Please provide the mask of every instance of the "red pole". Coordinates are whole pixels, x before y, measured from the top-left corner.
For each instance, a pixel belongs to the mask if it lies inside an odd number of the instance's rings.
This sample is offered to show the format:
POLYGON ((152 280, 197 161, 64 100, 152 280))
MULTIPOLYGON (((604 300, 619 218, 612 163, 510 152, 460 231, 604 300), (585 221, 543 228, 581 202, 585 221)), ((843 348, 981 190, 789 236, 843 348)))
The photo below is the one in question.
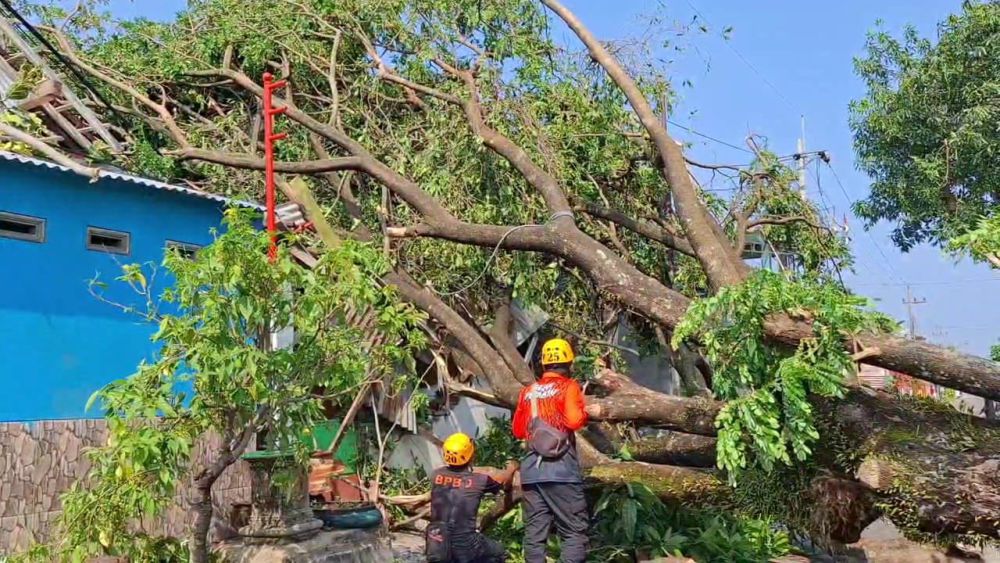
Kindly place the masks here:
POLYGON ((275 82, 271 73, 263 73, 264 132, 265 158, 266 221, 266 226, 271 238, 271 244, 269 250, 269 258, 273 262, 277 259, 276 230, 276 200, 274 170, 274 143, 286 137, 284 133, 274 135, 274 116, 286 112, 286 107, 273 108, 272 95, 274 90, 285 86, 286 81, 282 80, 275 82))

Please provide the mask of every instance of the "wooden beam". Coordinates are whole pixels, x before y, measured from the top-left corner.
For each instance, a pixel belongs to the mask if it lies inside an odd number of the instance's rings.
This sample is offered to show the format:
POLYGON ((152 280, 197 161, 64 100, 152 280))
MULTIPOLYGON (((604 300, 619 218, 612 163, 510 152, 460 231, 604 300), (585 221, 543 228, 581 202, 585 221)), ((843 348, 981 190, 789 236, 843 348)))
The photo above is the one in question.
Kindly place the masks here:
POLYGON ((42 104, 43 111, 78 145, 86 151, 90 149, 92 145, 91 141, 84 136, 82 131, 78 130, 74 124, 72 123, 49 103, 42 104))
MULTIPOLYGON (((10 40, 12 45, 18 49, 29 61, 40 69, 45 77, 63 85, 62 95, 94 130, 108 145, 115 153, 121 152, 122 148, 120 144, 96 113, 84 104, 53 69, 49 66, 45 60, 21 35, 6 17, 0 17, 0 32, 10 40)), ((73 135, 68 130, 67 134, 73 135)))

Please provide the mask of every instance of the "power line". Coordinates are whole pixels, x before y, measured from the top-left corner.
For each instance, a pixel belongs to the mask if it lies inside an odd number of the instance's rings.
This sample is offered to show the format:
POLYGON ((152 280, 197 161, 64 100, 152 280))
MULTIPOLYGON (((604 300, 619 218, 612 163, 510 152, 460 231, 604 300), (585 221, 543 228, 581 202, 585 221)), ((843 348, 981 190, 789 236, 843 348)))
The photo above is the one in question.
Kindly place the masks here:
MULTIPOLYGON (((723 41, 731 51, 765 84, 775 92, 778 96, 792 111, 802 115, 801 111, 797 110, 795 104, 790 101, 788 97, 769 80, 738 50, 732 44, 729 40, 723 41)), ((689 7, 708 25, 712 25, 710 21, 694 5, 690 0, 685 0, 689 7)))
POLYGON ((851 285, 862 287, 861 286, 897 287, 908 286, 906 285, 917 286, 950 285, 973 283, 1000 283, 1000 278, 967 278, 969 279, 949 280, 933 280, 910 282, 893 283, 877 282, 872 282, 856 283, 851 285))
POLYGON ((672 125, 696 135, 734 149, 753 154, 753 152, 748 149, 711 136, 688 127, 674 121, 667 119, 668 123, 672 125))
MULTIPOLYGON (((813 175, 816 180, 816 184, 819 195, 822 201, 828 208, 828 213, 833 224, 837 225, 837 219, 834 213, 835 207, 831 200, 827 197, 826 191, 822 189, 821 176, 821 163, 822 159, 817 159, 815 168, 813 171, 813 175)), ((879 275, 868 263, 873 261, 868 253, 861 252, 865 247, 860 247, 857 253, 854 263, 859 266, 869 274, 874 277, 879 275)), ((815 151, 817 154, 822 151, 815 151)))
MULTIPOLYGON (((903 282, 903 279, 894 268, 887 255, 873 235, 867 229, 863 229, 875 248, 882 257, 885 262, 879 262, 880 267, 883 267, 891 277, 903 282)), ((834 167, 829 162, 825 162, 831 171, 836 182, 847 201, 849 205, 853 208, 855 204, 855 200, 848 193, 834 167)))
POLYGON ((113 112, 117 112, 110 102, 95 88, 86 75, 85 75, 63 56, 60 51, 53 46, 49 40, 36 29, 23 15, 18 12, 8 0, 0 0, 0 5, 27 30, 29 34, 35 38, 70 72, 104 105, 113 112))

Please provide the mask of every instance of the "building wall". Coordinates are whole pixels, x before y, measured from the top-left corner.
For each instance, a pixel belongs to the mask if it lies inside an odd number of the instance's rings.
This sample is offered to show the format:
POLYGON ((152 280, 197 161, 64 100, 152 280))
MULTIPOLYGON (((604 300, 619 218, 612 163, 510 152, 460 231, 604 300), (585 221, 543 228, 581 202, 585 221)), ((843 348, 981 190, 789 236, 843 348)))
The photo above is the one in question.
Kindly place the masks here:
MULTIPOLYGON (((663 352, 642 356, 637 356, 631 353, 622 351, 621 357, 625 364, 623 371, 636 383, 651 390, 666 394, 681 394, 680 376, 672 365, 668 356, 663 352)), ((626 322, 622 322, 615 336, 615 343, 637 351, 641 348, 634 331, 626 322)))
MULTIPOLYGON (((220 225, 221 209, 217 202, 111 179, 91 183, 75 174, 0 160, 0 210, 46 219, 46 239, 42 244, 0 237, 0 260, 4 270, 0 284, 0 421, 16 421, 97 417, 101 413, 83 411, 90 394, 109 382, 132 374, 141 359, 150 357, 154 347, 148 339, 155 328, 89 295, 87 281, 97 276, 109 284, 104 293, 108 298, 128 305, 141 305, 135 293, 123 283, 113 281, 121 272, 121 264, 142 263, 159 266, 167 240, 202 245, 211 242, 210 228, 220 225), (127 232, 131 235, 131 254, 127 256, 86 250, 87 226, 127 232)), ((166 287, 165 273, 161 271, 152 283, 161 290, 166 287)))
MULTIPOLYGON (((13 554, 26 549, 34 543, 52 540, 56 522, 61 509, 59 497, 74 482, 88 472, 90 464, 84 453, 86 449, 104 444, 107 436, 105 420, 44 421, 32 423, 0 423, 0 507, 0 556, 13 554)), ((194 490, 192 485, 188 484, 179 490, 175 503, 159 520, 142 522, 141 526, 147 534, 180 537, 187 533, 192 518, 189 509, 194 490)), ((216 505, 221 508, 224 518, 234 503, 248 503, 250 496, 250 479, 248 469, 241 460, 225 472, 214 488, 216 505)), ((215 437, 200 441, 193 452, 192 461, 197 467, 218 442, 215 437)))
MULTIPOLYGON (((431 430, 434 437, 442 441, 450 435, 456 432, 466 433, 476 438, 489 430, 491 418, 507 418, 511 415, 508 410, 489 405, 467 397, 461 397, 449 411, 447 415, 433 418, 431 430)), ((387 460, 387 465, 392 468, 401 469, 420 467, 428 474, 443 463, 440 447, 423 435, 412 433, 402 435, 394 445, 392 451, 387 460)), ((488 384, 476 377, 470 384, 476 389, 489 390, 488 384)))

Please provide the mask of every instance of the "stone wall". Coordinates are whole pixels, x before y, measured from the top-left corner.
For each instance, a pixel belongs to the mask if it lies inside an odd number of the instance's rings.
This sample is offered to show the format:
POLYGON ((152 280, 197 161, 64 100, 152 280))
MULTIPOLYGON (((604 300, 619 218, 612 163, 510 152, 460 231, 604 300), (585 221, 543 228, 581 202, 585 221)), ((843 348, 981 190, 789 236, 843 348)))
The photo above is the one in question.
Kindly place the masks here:
MULTIPOLYGON (((51 540, 55 520, 61 509, 59 497, 73 482, 87 473, 90 465, 85 453, 86 449, 104 444, 107 434, 104 420, 61 420, 26 423, 0 423, 0 554, 10 554, 26 548, 36 541, 42 542, 51 540)), ((187 486, 179 491, 176 502, 159 521, 142 523, 144 531, 151 534, 177 536, 183 535, 192 519, 188 509, 193 487, 187 486)), ((225 511, 232 503, 249 503, 249 473, 243 462, 239 462, 222 475, 216 486, 216 504, 225 511)), ((196 446, 193 457, 196 464, 218 440, 207 438, 196 446)))

